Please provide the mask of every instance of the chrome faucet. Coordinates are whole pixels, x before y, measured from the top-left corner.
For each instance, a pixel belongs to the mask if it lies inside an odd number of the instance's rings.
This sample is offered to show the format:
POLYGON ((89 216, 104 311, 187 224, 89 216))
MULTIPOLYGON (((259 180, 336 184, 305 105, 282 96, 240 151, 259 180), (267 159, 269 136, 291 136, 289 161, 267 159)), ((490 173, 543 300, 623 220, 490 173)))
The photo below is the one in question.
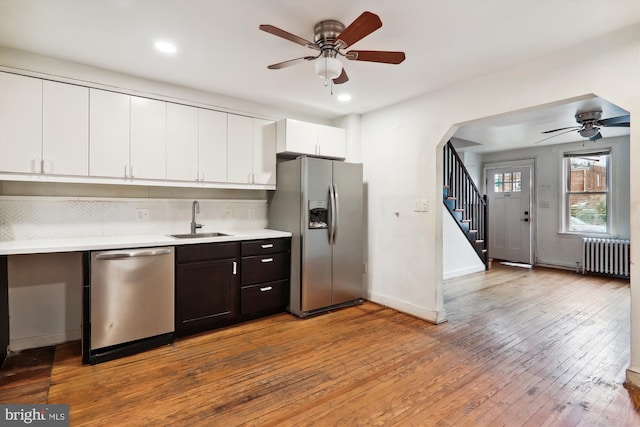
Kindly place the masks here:
POLYGON ((199 202, 197 201, 193 201, 192 206, 192 220, 190 226, 190 230, 191 234, 196 234, 196 230, 203 227, 205 225, 196 223, 196 213, 200 213, 200 209, 199 202))

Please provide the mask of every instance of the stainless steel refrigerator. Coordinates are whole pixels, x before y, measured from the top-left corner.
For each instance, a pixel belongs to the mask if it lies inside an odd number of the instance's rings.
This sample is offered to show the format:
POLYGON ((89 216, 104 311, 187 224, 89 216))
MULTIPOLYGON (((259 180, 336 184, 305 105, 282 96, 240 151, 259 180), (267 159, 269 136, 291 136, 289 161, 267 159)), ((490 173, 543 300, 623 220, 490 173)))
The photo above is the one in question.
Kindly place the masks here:
POLYGON ((294 160, 281 162, 277 166, 277 188, 270 203, 269 212, 269 228, 292 232, 290 298, 289 311, 298 316, 303 317, 334 308, 362 303, 363 292, 363 184, 362 165, 307 157, 301 157, 294 160))

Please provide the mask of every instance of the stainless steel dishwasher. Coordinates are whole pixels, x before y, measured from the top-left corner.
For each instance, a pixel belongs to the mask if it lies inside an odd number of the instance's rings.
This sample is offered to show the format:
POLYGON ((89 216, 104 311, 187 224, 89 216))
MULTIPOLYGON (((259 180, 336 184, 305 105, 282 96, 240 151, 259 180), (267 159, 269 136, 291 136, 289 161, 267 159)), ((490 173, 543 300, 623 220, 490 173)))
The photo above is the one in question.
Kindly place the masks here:
POLYGON ((85 305, 88 301, 89 315, 85 312, 83 338, 90 341, 83 345, 83 362, 94 364, 169 343, 173 341, 174 323, 174 247, 154 248, 90 252, 90 282, 85 290, 85 305))

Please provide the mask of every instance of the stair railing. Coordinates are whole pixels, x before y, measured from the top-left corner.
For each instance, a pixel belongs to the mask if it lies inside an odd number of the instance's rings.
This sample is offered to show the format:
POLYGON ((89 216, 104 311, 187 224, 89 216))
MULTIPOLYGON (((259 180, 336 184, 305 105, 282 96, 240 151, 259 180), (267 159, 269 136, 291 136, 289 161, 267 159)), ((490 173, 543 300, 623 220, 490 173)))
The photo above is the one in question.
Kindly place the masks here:
POLYGON ((444 147, 444 180, 443 201, 476 252, 485 265, 488 270, 489 255, 488 250, 488 208, 486 196, 481 194, 455 149, 449 140, 444 147))

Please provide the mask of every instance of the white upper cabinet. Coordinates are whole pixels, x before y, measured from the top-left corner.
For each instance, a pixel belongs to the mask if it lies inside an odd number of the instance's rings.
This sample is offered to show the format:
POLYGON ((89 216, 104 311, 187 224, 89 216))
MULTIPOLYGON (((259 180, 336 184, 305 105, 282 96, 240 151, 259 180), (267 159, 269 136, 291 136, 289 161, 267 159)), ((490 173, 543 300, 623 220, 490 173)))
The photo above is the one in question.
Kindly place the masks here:
POLYGON ((0 171, 22 173, 40 173, 42 156, 42 80, 5 73, 0 73, 0 171))
POLYGON ((199 180, 198 171, 198 120, 199 112, 197 108, 177 104, 167 103, 167 180, 195 181, 199 180))
MULTIPOLYGON (((69 182, 126 182, 154 185, 274 189, 276 176, 276 133, 275 122, 106 90, 0 72, 0 175, 5 174, 5 179, 69 182)), ((318 128, 312 126, 312 132, 317 143, 318 128)), ((301 133, 311 129, 301 125, 301 133)))
POLYGON ((129 177, 129 169, 130 153, 129 149, 130 131, 130 96, 123 94, 94 89, 90 89, 90 129, 89 133, 90 149, 90 176, 97 177, 120 177, 125 178, 129 177))
POLYGON ((276 124, 272 121, 252 118, 253 128, 253 184, 276 185, 276 124))
POLYGON ((42 172, 48 174, 84 176, 88 176, 89 156, 89 89, 84 87, 48 81, 43 81, 42 142, 42 172))
POLYGON ((341 128, 322 125, 318 125, 318 150, 317 155, 325 157, 344 159, 346 156, 346 134, 345 130, 341 128))
POLYGON ((346 134, 344 129, 289 119, 285 119, 277 122, 277 153, 295 155, 306 155, 338 159, 344 159, 346 156, 346 134))
POLYGON ((141 179, 166 179, 166 159, 167 155, 166 136, 166 102, 131 95, 130 149, 130 177, 141 179))
POLYGON ((199 109, 198 132, 198 145, 199 149, 198 162, 198 180, 206 182, 212 182, 227 183, 227 113, 203 109, 199 109))
POLYGON ((252 157, 253 133, 252 118, 228 113, 227 166, 228 164, 227 175, 229 183, 237 183, 248 184, 252 183, 253 162, 252 157))
POLYGON ((306 154, 316 155, 318 135, 316 124, 290 119, 285 119, 277 122, 277 153, 306 154))
POLYGON ((276 135, 275 124, 271 121, 229 114, 228 125, 228 183, 264 185, 275 189, 276 179, 276 135))

